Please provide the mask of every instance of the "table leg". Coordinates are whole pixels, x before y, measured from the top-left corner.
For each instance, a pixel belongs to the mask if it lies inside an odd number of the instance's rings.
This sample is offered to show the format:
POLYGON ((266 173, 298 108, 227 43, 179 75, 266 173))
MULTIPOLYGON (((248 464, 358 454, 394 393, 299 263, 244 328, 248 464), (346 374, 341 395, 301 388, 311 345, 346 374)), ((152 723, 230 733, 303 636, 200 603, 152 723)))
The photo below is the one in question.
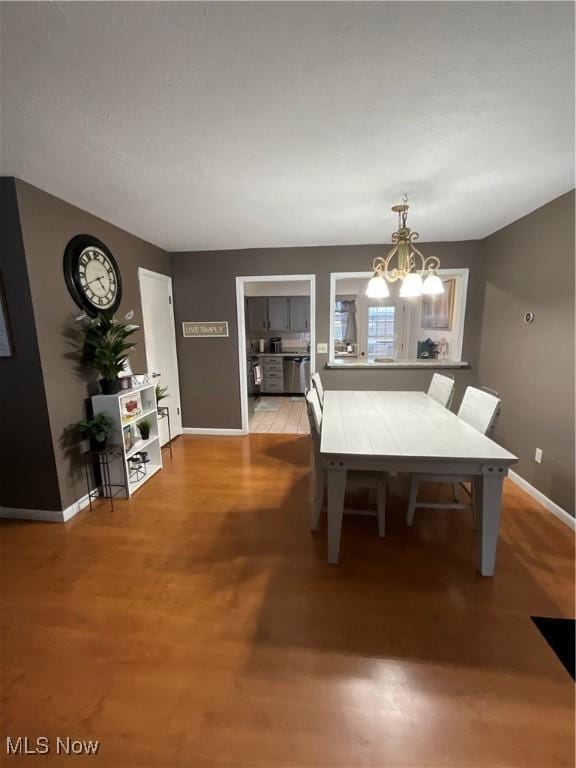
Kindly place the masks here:
POLYGON ((482 506, 482 497, 483 493, 482 486, 482 475, 477 475, 473 477, 471 485, 471 498, 473 517, 473 522, 474 530, 478 530, 482 506))
POLYGON ((327 506, 328 530, 328 562, 331 564, 337 564, 339 559, 339 553, 346 481, 347 473, 345 469, 340 468, 336 469, 328 469, 327 474, 328 505, 327 506))
POLYGON ((325 475, 323 467, 321 466, 319 462, 315 462, 315 491, 310 524, 310 530, 315 533, 318 529, 324 500, 325 480, 325 475))
POLYGON ((481 508, 477 511, 480 529, 478 539, 478 569, 483 576, 492 576, 494 573, 501 512, 501 501, 505 471, 500 468, 492 468, 484 471, 481 481, 482 485, 481 498, 481 508))

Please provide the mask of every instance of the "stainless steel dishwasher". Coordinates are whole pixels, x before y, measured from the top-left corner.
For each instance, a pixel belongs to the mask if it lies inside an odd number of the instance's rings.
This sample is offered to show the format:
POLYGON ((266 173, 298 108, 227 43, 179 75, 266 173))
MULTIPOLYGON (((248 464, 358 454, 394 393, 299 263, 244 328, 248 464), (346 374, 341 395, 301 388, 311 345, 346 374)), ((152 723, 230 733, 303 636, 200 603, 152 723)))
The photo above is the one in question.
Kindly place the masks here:
POLYGON ((283 367, 284 391, 286 393, 303 394, 306 388, 310 387, 310 357, 295 357, 293 358, 284 358, 283 367))

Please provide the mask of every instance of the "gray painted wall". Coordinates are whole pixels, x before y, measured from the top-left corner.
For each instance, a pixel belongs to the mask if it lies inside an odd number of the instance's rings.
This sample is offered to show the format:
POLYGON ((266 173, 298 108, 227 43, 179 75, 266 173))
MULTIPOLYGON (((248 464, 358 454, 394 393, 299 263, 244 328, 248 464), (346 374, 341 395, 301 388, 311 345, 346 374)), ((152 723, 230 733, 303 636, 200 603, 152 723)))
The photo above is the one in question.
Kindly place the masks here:
POLYGON ((520 457, 517 473, 574 516, 575 475, 574 362, 575 195, 573 190, 489 237, 483 243, 482 253, 485 263, 485 288, 479 369, 480 382, 497 390, 503 398, 503 412, 496 428, 495 439, 520 457), (522 321, 525 311, 535 312, 535 321, 528 325, 522 321), (544 451, 542 465, 533 461, 536 447, 544 451))
MULTIPOLYGON (((60 500, 58 505, 46 496, 40 507, 46 509, 64 509, 86 493, 86 485, 76 450, 70 450, 63 439, 69 426, 85 417, 85 401, 89 393, 86 379, 77 372, 74 362, 68 357, 71 348, 66 333, 79 311, 69 294, 64 281, 62 264, 64 248, 72 236, 81 233, 92 234, 108 245, 119 264, 123 281, 123 300, 117 315, 122 316, 132 308, 135 312, 134 323, 141 325, 142 321, 137 269, 141 266, 161 273, 170 274, 170 257, 160 249, 82 210, 17 179, 16 189, 42 369, 54 451, 60 500)), ((131 357, 134 372, 146 370, 143 334, 140 330, 134 337, 138 344, 131 357)))
MULTIPOLYGON (((92 233, 108 244, 119 262, 124 282, 124 298, 120 314, 134 308, 138 324, 141 320, 137 266, 173 275, 183 419, 185 427, 240 428, 235 276, 246 275, 315 273, 317 341, 329 341, 329 272, 365 270, 387 246, 366 246, 270 249, 176 254, 171 255, 71 205, 22 182, 2 178, 0 185, 3 247, 0 256, 17 350, 15 357, 0 360, 0 399, 5 429, 11 440, 3 443, 1 505, 55 510, 67 507, 86 492, 77 456, 61 443, 67 427, 83 418, 88 387, 70 359, 66 333, 78 311, 66 289, 62 273, 62 253, 70 237, 81 232, 92 233), (182 339, 179 324, 185 320, 229 320, 229 339, 182 339), (42 467, 39 482, 29 483, 31 463, 42 467), (30 426, 22 430, 23 412, 30 426)), ((456 406, 466 385, 480 383, 499 390, 505 403, 495 437, 521 458, 518 473, 574 515, 574 196, 573 191, 482 241, 423 244, 424 252, 440 256, 443 267, 469 267, 470 274, 463 356, 472 368, 454 372, 457 382, 456 406), (523 325, 522 314, 529 309, 537 314, 534 325, 523 325), (532 461, 536 446, 544 450, 544 462, 539 466, 532 461)), ((329 389, 426 389, 430 371, 398 370, 323 370, 323 377, 329 389)), ((132 359, 134 370, 146 368, 142 333, 132 359)), ((322 371, 328 356, 317 355, 317 368, 322 371)))
POLYGON ((14 345, 13 357, 0 358, 0 408, 3 438, 0 442, 0 506, 36 509, 59 509, 60 496, 39 352, 28 276, 24 254, 14 178, 1 178, 0 183, 0 269, 3 278, 14 345))
MULTIPOLYGON (((241 428, 236 309, 236 276, 290 274, 316 274, 316 342, 328 341, 330 317, 329 298, 330 272, 370 270, 374 256, 387 252, 389 246, 374 245, 221 251, 172 254, 175 311, 183 420, 183 427, 241 428), (228 320, 231 336, 226 339, 182 339, 181 322, 194 320, 228 320)), ((475 382, 482 308, 483 286, 481 244, 477 241, 422 244, 422 249, 426 255, 436 254, 441 258, 443 267, 468 267, 470 271, 463 359, 471 364, 470 370, 453 370, 457 383, 457 402, 468 384, 475 382)), ((399 370, 322 370, 328 359, 328 355, 317 355, 316 366, 322 375, 328 389, 427 389, 431 371, 399 370)))

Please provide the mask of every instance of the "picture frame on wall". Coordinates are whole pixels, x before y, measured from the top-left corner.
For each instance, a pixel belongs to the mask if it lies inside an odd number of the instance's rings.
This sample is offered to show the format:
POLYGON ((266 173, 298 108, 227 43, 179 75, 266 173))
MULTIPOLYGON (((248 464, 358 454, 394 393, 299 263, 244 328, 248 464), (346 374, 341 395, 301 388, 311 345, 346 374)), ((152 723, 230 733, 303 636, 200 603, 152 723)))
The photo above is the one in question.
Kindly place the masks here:
POLYGON ((9 319, 8 312, 8 308, 2 274, 0 271, 0 357, 11 357, 14 353, 14 348, 9 319))
POLYGON ((456 281, 454 278, 443 280, 444 288, 443 294, 429 296, 424 294, 422 298, 421 319, 421 328, 429 330, 444 330, 448 331, 452 330, 453 322, 456 281))

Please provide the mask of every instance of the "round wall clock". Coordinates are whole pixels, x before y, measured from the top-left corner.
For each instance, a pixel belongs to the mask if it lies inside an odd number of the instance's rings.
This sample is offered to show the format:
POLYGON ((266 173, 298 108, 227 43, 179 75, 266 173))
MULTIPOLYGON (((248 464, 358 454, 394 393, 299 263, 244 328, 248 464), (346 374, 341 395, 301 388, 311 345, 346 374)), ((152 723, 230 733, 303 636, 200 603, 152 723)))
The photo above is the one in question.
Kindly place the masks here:
POLYGON ((91 316, 96 316, 99 311, 114 312, 120 304, 122 292, 121 275, 117 264, 111 252, 106 245, 91 235, 77 235, 67 244, 64 255, 64 272, 66 283, 70 293, 77 304, 91 316))

